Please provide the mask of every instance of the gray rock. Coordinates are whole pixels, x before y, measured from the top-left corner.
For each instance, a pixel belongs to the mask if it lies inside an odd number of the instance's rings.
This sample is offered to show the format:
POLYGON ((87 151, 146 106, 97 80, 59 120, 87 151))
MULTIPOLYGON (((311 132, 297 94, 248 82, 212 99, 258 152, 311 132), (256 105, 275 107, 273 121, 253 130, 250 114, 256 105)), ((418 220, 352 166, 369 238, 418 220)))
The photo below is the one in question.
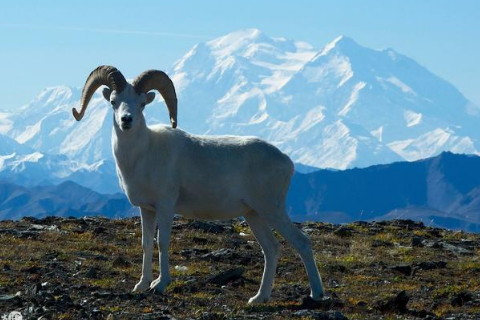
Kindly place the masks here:
POLYGON ((219 285, 225 285, 228 283, 238 279, 242 276, 245 270, 242 266, 237 268, 229 269, 229 270, 221 272, 215 275, 207 280, 209 283, 213 283, 219 285))
POLYGON ((222 225, 216 223, 204 221, 197 220, 192 222, 187 225, 191 228, 217 234, 222 233, 226 231, 226 228, 222 225))

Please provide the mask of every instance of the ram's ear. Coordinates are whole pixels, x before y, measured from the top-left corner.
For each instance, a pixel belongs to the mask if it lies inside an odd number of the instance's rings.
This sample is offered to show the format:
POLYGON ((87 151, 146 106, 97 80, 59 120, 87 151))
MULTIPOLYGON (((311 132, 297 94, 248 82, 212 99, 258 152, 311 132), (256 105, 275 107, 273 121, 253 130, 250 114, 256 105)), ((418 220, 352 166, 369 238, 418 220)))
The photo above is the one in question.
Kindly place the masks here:
POLYGON ((155 93, 153 92, 148 92, 146 95, 146 104, 147 104, 151 103, 154 99, 155 97, 155 93))
POLYGON ((103 87, 102 93, 104 97, 107 101, 110 101, 110 97, 112 92, 112 90, 107 87, 105 87, 104 89, 103 87))

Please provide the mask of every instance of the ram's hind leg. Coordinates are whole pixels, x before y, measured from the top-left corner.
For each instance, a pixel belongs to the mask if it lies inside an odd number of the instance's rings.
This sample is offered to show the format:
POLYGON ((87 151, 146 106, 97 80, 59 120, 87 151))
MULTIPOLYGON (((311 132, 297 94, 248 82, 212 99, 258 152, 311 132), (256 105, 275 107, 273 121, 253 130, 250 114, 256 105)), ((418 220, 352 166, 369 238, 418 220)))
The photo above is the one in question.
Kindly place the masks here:
POLYGON ((299 254, 304 264, 310 284, 311 290, 311 299, 318 300, 324 295, 324 291, 320 275, 317 268, 314 258, 310 239, 292 223, 290 219, 283 209, 276 212, 280 214, 264 216, 270 226, 278 231, 285 239, 299 254))
POLYGON ((255 212, 253 211, 246 215, 245 214, 245 219, 249 225, 252 231, 260 245, 264 254, 265 265, 261 283, 258 293, 256 295, 249 299, 248 303, 251 304, 267 302, 270 298, 275 274, 279 256, 279 244, 267 223, 255 212))

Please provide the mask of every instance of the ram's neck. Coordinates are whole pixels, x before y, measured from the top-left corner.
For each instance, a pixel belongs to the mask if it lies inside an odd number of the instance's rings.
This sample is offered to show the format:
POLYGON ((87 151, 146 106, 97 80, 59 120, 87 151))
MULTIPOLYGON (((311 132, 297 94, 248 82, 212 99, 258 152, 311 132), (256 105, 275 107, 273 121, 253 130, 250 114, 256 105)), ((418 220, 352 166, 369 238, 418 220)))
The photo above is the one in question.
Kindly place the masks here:
POLYGON ((132 172, 135 165, 139 163, 142 158, 147 154, 150 141, 150 130, 145 126, 136 129, 135 132, 124 132, 115 126, 113 127, 112 134, 112 149, 118 168, 123 172, 128 171, 132 172))

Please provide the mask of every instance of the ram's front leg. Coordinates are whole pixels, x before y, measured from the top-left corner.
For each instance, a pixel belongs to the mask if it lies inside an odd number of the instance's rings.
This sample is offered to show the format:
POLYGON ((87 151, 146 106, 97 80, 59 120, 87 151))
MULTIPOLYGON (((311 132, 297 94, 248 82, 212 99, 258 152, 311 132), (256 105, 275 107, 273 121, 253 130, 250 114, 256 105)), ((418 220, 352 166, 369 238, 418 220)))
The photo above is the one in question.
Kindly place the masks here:
POLYGON ((156 223, 156 215, 155 211, 148 210, 141 208, 142 241, 143 257, 142 271, 142 275, 139 282, 134 286, 133 292, 141 292, 149 289, 153 278, 152 268, 153 246, 154 235, 156 223))
POLYGON ((157 240, 159 251, 159 265, 160 273, 158 278, 152 282, 150 288, 155 290, 159 292, 164 292, 166 288, 170 283, 171 279, 169 271, 169 247, 172 223, 174 215, 173 208, 164 208, 157 209, 157 217, 158 229, 157 240))

